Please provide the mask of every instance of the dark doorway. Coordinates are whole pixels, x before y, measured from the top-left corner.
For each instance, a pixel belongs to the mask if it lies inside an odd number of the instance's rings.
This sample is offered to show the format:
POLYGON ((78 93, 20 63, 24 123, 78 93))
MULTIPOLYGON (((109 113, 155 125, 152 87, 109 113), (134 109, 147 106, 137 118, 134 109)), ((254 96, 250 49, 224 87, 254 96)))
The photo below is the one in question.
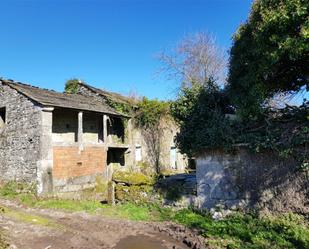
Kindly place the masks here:
POLYGON ((125 150, 127 149, 119 148, 109 148, 107 154, 107 163, 110 164, 120 164, 121 166, 125 166, 125 150))

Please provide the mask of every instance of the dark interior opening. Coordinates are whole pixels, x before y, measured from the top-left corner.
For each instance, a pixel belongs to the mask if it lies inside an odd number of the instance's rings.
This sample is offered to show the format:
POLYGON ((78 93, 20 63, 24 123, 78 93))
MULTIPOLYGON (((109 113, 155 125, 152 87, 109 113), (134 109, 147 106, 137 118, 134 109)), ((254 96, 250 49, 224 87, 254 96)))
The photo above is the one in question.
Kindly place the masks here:
POLYGON ((196 170, 196 163, 195 159, 191 158, 189 159, 188 160, 188 168, 192 170, 196 170))
POLYGON ((125 166, 125 149, 119 148, 109 148, 107 154, 107 163, 109 164, 114 163, 118 163, 122 166, 125 166))
POLYGON ((0 128, 2 128, 6 122, 6 108, 4 107, 2 108, 0 108, 0 128))
POLYGON ((114 117, 110 117, 110 118, 107 123, 107 135, 110 136, 115 137, 122 142, 124 142, 124 127, 123 120, 120 118, 114 117))

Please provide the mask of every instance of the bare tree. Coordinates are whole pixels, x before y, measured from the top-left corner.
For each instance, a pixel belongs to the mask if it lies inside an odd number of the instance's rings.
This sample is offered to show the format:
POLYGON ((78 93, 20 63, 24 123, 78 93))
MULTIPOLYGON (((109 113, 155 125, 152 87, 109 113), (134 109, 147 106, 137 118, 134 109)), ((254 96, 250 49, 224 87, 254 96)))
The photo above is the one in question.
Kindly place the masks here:
POLYGON ((162 68, 158 71, 164 74, 169 79, 177 80, 181 82, 181 86, 190 86, 193 84, 206 84, 210 78, 223 84, 225 84, 227 59, 223 50, 216 44, 214 36, 207 33, 200 32, 195 34, 187 36, 169 53, 161 52, 158 57, 162 64, 162 68))

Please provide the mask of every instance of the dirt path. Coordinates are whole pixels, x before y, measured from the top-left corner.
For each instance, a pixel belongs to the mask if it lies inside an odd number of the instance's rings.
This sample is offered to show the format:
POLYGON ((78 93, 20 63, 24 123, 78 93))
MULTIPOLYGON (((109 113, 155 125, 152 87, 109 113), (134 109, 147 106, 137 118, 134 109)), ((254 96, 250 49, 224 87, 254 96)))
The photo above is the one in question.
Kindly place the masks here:
MULTIPOLYGON (((8 241, 13 249, 111 249, 113 248, 122 249, 123 240, 136 236, 137 240, 147 238, 154 242, 160 242, 162 249, 168 249, 172 248, 183 249, 191 248, 200 249, 204 248, 200 237, 196 236, 192 231, 188 230, 183 227, 169 223, 135 222, 124 220, 108 218, 96 215, 92 215, 82 212, 69 213, 60 211, 28 208, 23 207, 13 202, 5 200, 0 200, 0 206, 4 207, 4 212, 0 212, 0 227, 8 237, 8 241)), ((146 247, 138 246, 134 248, 146 249, 146 247)))

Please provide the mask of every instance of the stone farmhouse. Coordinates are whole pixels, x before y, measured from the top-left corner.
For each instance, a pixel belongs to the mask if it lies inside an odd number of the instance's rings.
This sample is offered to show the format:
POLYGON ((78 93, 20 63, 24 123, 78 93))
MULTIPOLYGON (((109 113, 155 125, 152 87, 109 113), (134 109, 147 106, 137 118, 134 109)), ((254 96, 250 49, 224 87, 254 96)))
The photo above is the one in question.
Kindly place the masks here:
MULTIPOLYGON (((100 177, 106 181, 110 180, 114 170, 122 170, 139 171, 142 164, 151 167, 150 152, 146 139, 142 134, 141 130, 134 125, 131 118, 117 111, 109 105, 109 101, 131 103, 128 98, 118 94, 101 90, 82 83, 78 84, 78 94, 67 94, 39 88, 9 80, 0 79, 0 180, 5 181, 13 180, 31 182, 36 184, 38 194, 74 192, 93 187, 97 178, 100 177)), ((164 129, 163 135, 164 141, 161 147, 160 164, 168 170, 183 171, 187 165, 187 159, 177 151, 173 141, 178 127, 170 122, 164 129)))

